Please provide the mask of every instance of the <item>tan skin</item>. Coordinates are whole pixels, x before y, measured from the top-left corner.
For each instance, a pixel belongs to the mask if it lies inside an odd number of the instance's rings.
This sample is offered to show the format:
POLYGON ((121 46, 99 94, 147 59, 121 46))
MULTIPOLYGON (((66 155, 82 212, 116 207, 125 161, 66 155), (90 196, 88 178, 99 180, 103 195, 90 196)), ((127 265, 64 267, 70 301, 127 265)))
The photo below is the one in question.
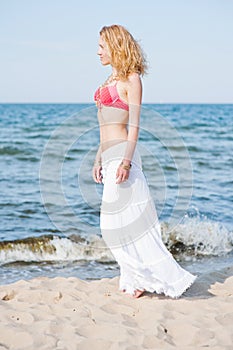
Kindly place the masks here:
MULTIPOLYGON (((111 124, 105 125, 100 125, 100 140, 102 144, 107 144, 107 143, 117 139, 122 140, 134 142, 136 143, 138 138, 139 126, 129 126, 128 131, 125 124, 120 124, 112 126, 111 124)), ((126 81, 119 81, 117 86, 119 97, 129 105, 137 106, 141 106, 142 94, 142 86, 140 76, 136 73, 132 73, 126 81)), ((111 61, 108 48, 106 43, 100 35, 99 42, 98 51, 97 53, 103 66, 111 65, 111 61)), ((128 179, 130 170, 125 169, 119 165, 116 174, 116 185, 124 182, 128 179)), ((102 168, 101 165, 94 165, 92 173, 94 181, 97 183, 102 183, 102 177, 101 172, 102 168)), ((136 290, 134 296, 136 298, 140 297, 144 291, 136 290)), ((128 159, 123 159, 123 164, 127 166, 131 163, 128 159)), ((112 72, 114 75, 118 75, 116 70, 112 65, 112 72)))
MULTIPOLYGON (((134 73, 129 76, 127 81, 118 81, 118 85, 117 85, 119 97, 129 105, 140 105, 142 98, 142 86, 140 76, 136 73, 134 73)), ((128 132, 125 124, 120 124, 120 123, 114 126, 108 125, 104 125, 100 126, 101 143, 106 144, 112 140, 118 139, 123 140, 134 142, 136 143, 138 138, 138 127, 130 126, 128 132)), ((99 41, 99 46, 97 54, 99 55, 102 66, 111 65, 111 63, 107 45, 104 40, 100 36, 99 41)), ((127 180, 129 176, 129 171, 119 166, 116 173, 116 183, 119 184, 127 180)), ((96 183, 102 183, 101 166, 94 166, 93 171, 93 178, 96 183)), ((123 164, 127 166, 131 163, 128 159, 123 159, 123 164)), ((112 72, 117 75, 116 70, 112 66, 112 72)))

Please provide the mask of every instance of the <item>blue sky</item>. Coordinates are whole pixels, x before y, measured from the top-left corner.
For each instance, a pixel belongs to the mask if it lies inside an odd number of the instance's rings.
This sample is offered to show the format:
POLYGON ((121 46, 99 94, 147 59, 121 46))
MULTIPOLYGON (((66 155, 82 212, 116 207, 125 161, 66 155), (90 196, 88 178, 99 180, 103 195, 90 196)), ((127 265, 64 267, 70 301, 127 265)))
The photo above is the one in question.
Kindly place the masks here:
POLYGON ((103 25, 118 24, 124 25, 140 43, 146 53, 149 63, 149 74, 143 78, 143 101, 157 103, 233 103, 233 47, 232 43, 233 33, 233 1, 229 0, 147 0, 143 1, 123 0, 111 1, 101 0, 97 1, 59 0, 7 0, 0 0, 0 42, 1 46, 0 63, 0 102, 52 102, 56 103, 71 102, 92 102, 94 90, 110 73, 110 67, 102 67, 96 54, 99 32, 103 25))

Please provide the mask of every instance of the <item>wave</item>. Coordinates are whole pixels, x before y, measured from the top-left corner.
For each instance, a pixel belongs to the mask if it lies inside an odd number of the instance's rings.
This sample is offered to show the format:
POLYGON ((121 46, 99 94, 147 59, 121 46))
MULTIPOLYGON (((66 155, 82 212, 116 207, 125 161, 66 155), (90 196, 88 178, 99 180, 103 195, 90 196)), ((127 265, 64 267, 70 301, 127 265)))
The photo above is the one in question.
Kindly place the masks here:
POLYGON ((169 225, 162 226, 162 236, 164 242, 173 255, 178 255, 178 257, 187 259, 188 257, 209 256, 219 256, 227 254, 233 250, 233 231, 229 231, 222 223, 212 221, 206 218, 200 220, 200 217, 190 217, 187 215, 180 224, 177 225, 174 230, 169 231, 169 225))
POLYGON ((114 261, 111 253, 104 243, 101 237, 96 235, 92 236, 87 240, 77 235, 66 237, 62 237, 54 235, 43 235, 38 237, 31 237, 9 241, 0 242, 0 265, 7 264, 14 262, 23 262, 62 261, 95 260, 103 262, 109 262, 114 261))
MULTIPOLYGON (((10 264, 16 262, 42 262, 73 261, 93 261, 93 260, 104 263, 114 263, 115 261, 113 256, 101 237, 97 235, 93 235, 87 238, 77 235, 73 235, 64 237, 52 235, 44 235, 37 237, 29 237, 24 239, 20 239, 0 242, 0 265, 10 264)), ((233 232, 228 230, 218 222, 214 222, 207 219, 200 219, 200 216, 192 217, 187 215, 181 223, 171 230, 169 228, 169 224, 163 223, 161 225, 162 238, 169 251, 179 260, 183 259, 188 260, 195 259, 199 256, 218 256, 226 254, 232 251, 233 247, 233 232)))

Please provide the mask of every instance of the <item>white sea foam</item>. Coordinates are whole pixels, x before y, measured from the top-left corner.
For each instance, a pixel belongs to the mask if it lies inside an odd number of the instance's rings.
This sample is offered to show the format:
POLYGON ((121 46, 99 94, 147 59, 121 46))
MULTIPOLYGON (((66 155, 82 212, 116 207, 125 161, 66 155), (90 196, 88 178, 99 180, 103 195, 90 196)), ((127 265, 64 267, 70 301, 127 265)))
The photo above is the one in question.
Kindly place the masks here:
POLYGON ((191 250, 193 255, 200 255, 211 256, 209 255, 219 256, 230 252, 233 248, 233 231, 229 231, 222 223, 213 221, 200 214, 196 207, 194 213, 185 215, 181 223, 176 226, 175 229, 169 232, 169 227, 165 226, 163 230, 163 239, 169 247, 170 247, 178 242, 180 242, 185 246, 187 250, 191 250))
MULTIPOLYGON (((78 261, 82 260, 89 261, 114 262, 114 258, 110 251, 106 246, 102 238, 97 235, 93 235, 86 240, 78 236, 70 237, 47 236, 37 237, 7 242, 1 242, 0 247, 0 265, 9 263, 22 261, 27 262, 58 261, 78 261)), ((212 221, 199 215, 191 217, 186 215, 180 224, 175 227, 171 232, 165 222, 161 224, 163 241, 171 252, 181 256, 194 257, 198 255, 211 256, 218 256, 229 253, 233 248, 233 233, 225 228, 221 223, 212 221)))
POLYGON ((94 236, 84 243, 76 242, 68 238, 62 238, 55 236, 52 239, 44 243, 39 243, 39 249, 37 242, 29 243, 22 241, 15 244, 11 243, 2 247, 0 251, 0 264, 4 264, 21 261, 28 262, 55 261, 63 261, 94 260, 105 262, 105 261, 109 262, 114 260, 112 254, 106 247, 102 239, 98 236, 94 236))

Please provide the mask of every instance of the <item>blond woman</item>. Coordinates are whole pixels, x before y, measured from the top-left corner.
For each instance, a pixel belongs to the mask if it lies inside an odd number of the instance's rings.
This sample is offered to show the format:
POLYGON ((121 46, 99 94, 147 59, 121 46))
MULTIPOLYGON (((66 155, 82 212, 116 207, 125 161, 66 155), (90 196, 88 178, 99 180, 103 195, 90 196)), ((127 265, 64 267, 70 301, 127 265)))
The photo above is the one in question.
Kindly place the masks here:
POLYGON ((161 232, 156 210, 142 168, 141 159, 137 145, 140 123, 140 110, 142 99, 142 88, 141 77, 146 71, 146 61, 140 46, 130 33, 123 26, 117 25, 103 26, 100 32, 98 52, 102 66, 111 65, 112 73, 109 77, 97 90, 94 97, 98 108, 98 118, 100 130, 100 144, 93 168, 93 178, 95 182, 104 184, 101 208, 100 224, 103 237, 119 265, 120 269, 119 289, 124 292, 136 298, 140 297, 145 291, 161 293, 174 298, 181 296, 186 289, 193 283, 196 277, 181 267, 166 248, 161 239, 161 232))

